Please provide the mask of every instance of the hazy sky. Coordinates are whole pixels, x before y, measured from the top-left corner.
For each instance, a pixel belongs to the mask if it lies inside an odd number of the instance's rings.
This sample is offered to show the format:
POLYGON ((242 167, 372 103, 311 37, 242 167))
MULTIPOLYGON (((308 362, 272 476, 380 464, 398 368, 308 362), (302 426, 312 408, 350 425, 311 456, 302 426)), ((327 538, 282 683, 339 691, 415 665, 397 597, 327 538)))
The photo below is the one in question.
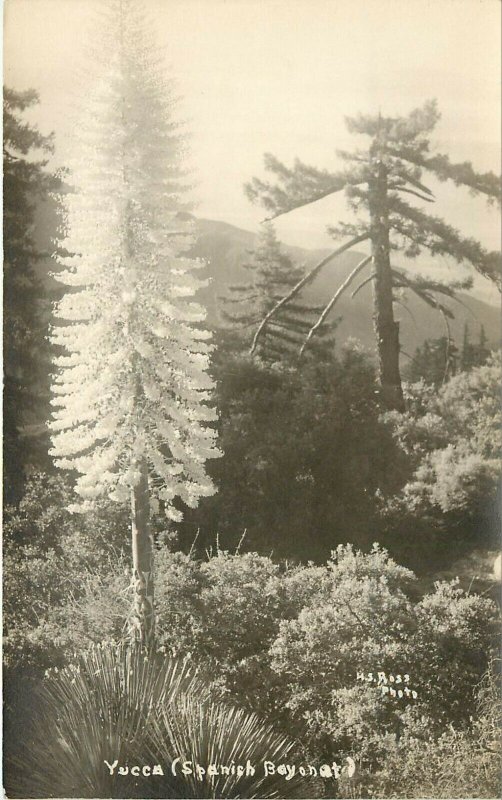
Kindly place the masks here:
MULTIPOLYGON (((253 175, 263 175, 262 156, 267 150, 288 163, 296 156, 316 166, 337 169, 336 149, 363 145, 345 131, 344 116, 358 113, 402 114, 436 96, 442 116, 436 135, 438 148, 456 160, 471 160, 477 169, 500 171, 500 0, 145 0, 184 99, 182 109, 192 129, 192 162, 198 182, 194 195, 199 202, 197 213, 254 230, 264 213, 247 202, 241 185, 253 175)), ((55 130, 59 161, 72 143, 66 112, 75 90, 75 68, 82 60, 82 42, 94 7, 91 0, 5 0, 4 73, 7 86, 39 89, 41 104, 32 117, 44 131, 55 130)), ((439 186, 437 213, 494 249, 500 242, 499 215, 465 193, 439 186)), ((344 217, 343 203, 340 198, 323 200, 307 211, 296 211, 277 225, 281 238, 293 244, 326 247, 325 223, 344 217)))

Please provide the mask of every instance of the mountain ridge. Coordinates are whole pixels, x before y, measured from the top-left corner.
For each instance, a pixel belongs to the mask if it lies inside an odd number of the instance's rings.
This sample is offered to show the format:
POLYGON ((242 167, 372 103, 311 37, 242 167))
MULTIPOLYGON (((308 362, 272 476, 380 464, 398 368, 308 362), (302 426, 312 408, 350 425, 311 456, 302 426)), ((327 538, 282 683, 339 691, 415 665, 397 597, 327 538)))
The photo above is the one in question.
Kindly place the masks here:
MULTIPOLYGON (((218 328, 224 325, 219 313, 220 299, 229 284, 249 281, 249 276, 243 266, 258 242, 258 233, 241 228, 224 221, 199 218, 183 212, 179 217, 194 220, 196 241, 188 254, 203 259, 207 265, 203 271, 210 280, 209 286, 199 291, 197 298, 207 309, 207 323, 209 327, 218 328)), ((371 286, 367 285, 351 300, 351 292, 359 284, 357 280, 342 296, 328 319, 340 319, 335 334, 337 348, 349 338, 358 339, 367 349, 374 350, 371 286)), ((464 305, 448 302, 456 316, 449 322, 452 336, 459 347, 462 342, 465 324, 467 321, 472 341, 476 341, 483 323, 488 341, 492 346, 500 345, 500 309, 481 300, 463 291, 458 298, 464 305)), ((401 349, 410 356, 426 338, 438 338, 446 334, 443 318, 439 313, 409 293, 406 302, 408 310, 396 303, 396 317, 401 321, 401 349)), ((35 267, 48 293, 48 298, 57 297, 62 287, 49 275, 56 267, 49 254, 55 248, 50 235, 59 225, 55 204, 51 202, 37 204, 35 236, 39 249, 48 253, 35 267)), ((365 254, 355 251, 347 251, 325 267, 303 294, 306 301, 321 306, 326 304, 338 287, 365 254)), ((295 263, 302 264, 308 269, 330 253, 329 249, 309 249, 282 243, 282 247, 295 263)))
MULTIPOLYGON (((207 261, 205 273, 211 280, 209 287, 200 291, 198 299, 207 306, 209 324, 218 327, 223 324, 219 314, 220 298, 228 284, 250 280, 243 266, 257 242, 258 234, 237 227, 227 222, 207 219, 195 219, 197 239, 189 254, 207 261)), ((426 338, 438 338, 447 334, 444 319, 439 313, 408 291, 403 293, 399 303, 395 304, 396 319, 400 321, 402 350, 410 356, 426 338)), ((357 286, 364 274, 341 296, 329 319, 341 318, 335 333, 338 346, 349 338, 356 338, 366 347, 374 349, 374 335, 372 321, 372 301, 371 284, 366 285, 352 300, 351 293, 357 286)), ((458 292, 458 299, 462 305, 448 299, 444 301, 454 314, 454 318, 448 321, 452 337, 460 347, 466 321, 472 341, 476 340, 483 324, 489 344, 496 347, 500 342, 500 310, 466 292, 458 292)), ((304 293, 305 299, 319 305, 325 305, 356 264, 363 258, 365 254, 355 251, 348 251, 337 258, 320 273, 304 293)), ((310 249, 282 244, 284 251, 297 263, 304 264, 308 269, 330 253, 327 249, 310 249)))

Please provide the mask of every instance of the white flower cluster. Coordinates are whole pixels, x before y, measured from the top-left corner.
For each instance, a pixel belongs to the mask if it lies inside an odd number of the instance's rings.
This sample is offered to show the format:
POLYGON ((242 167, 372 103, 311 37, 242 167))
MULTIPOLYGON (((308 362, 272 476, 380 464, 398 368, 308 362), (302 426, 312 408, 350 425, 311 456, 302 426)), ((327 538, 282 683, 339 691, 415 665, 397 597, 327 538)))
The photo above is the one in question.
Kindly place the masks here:
POLYGON ((98 65, 98 79, 87 99, 84 122, 75 135, 75 157, 70 165, 72 190, 63 198, 67 207, 65 249, 70 255, 60 260, 63 269, 54 276, 69 288, 56 308, 51 341, 62 348, 53 385, 52 453, 58 466, 81 473, 75 488, 83 501, 77 508, 82 511, 104 494, 120 502, 127 500, 139 477, 138 464, 145 459, 149 467, 152 496, 164 501, 170 518, 180 518, 171 501, 177 496, 190 507, 215 490, 205 471, 205 460, 220 455, 215 444, 215 411, 207 405, 213 384, 207 373, 211 348, 209 333, 197 326, 205 317, 205 310, 190 298, 205 283, 194 272, 204 264, 183 255, 192 242, 191 223, 178 220, 183 188, 181 167, 182 141, 172 117, 172 95, 158 75, 145 31, 131 0, 110 0, 105 17, 106 55, 98 65), (113 8, 120 1, 120 14, 113 8))

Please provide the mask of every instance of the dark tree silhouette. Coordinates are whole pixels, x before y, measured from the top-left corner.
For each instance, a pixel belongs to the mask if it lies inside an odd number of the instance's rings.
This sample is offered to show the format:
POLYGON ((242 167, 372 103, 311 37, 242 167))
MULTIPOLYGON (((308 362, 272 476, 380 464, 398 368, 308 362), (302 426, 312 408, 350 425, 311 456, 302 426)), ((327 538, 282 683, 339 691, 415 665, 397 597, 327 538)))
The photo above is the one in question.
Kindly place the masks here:
MULTIPOLYGON (((249 282, 228 285, 226 294, 220 298, 221 303, 220 312, 222 317, 242 338, 243 346, 249 346, 253 329, 268 312, 304 277, 305 271, 303 267, 295 264, 281 246, 272 223, 268 222, 262 228, 257 245, 250 255, 250 259, 243 265, 249 274, 249 282)), ((259 355, 265 361, 273 362, 296 354, 304 338, 312 328, 322 309, 310 304, 290 303, 286 309, 275 316, 258 346, 259 355)), ((334 325, 330 323, 322 323, 318 328, 317 342, 333 347, 332 332, 334 325)))
POLYGON ((20 496, 25 468, 29 459, 29 449, 23 436, 23 429, 38 400, 49 362, 48 348, 45 338, 47 331, 43 313, 44 290, 36 269, 37 263, 46 255, 37 248, 33 233, 36 202, 46 199, 50 191, 59 185, 59 180, 46 169, 47 161, 44 156, 52 152, 52 136, 43 136, 37 129, 24 122, 22 113, 38 102, 38 94, 32 90, 17 92, 5 86, 3 116, 3 166, 4 214, 3 218, 4 276, 3 312, 4 316, 4 428, 3 451, 4 477, 4 498, 6 502, 15 502, 20 496), (37 159, 37 153, 43 157, 37 159))

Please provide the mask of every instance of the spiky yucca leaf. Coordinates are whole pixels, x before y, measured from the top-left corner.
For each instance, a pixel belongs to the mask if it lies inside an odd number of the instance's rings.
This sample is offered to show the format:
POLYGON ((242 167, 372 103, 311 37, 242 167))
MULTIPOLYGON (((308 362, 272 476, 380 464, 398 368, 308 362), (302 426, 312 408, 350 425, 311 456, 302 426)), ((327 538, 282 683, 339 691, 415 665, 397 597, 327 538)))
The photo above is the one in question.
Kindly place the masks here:
POLYGON ((134 643, 96 645, 81 655, 75 664, 49 673, 40 691, 41 707, 29 736, 30 753, 23 763, 11 764, 6 785, 8 797, 107 798, 274 797, 315 796, 315 792, 300 783, 298 778, 286 782, 283 776, 264 778, 263 760, 275 762, 291 761, 295 743, 287 737, 276 733, 255 715, 211 700, 208 685, 196 671, 188 659, 180 660, 158 653, 147 653, 134 643), (192 776, 173 776, 170 767, 175 757, 203 765, 216 764, 229 766, 250 761, 256 768, 256 776, 220 776, 201 781, 192 776), (123 766, 161 764, 164 776, 119 775, 117 766, 111 775, 105 761, 123 766))
POLYGON ((124 777, 117 785, 117 776, 111 774, 103 761, 138 764, 149 763, 147 744, 151 723, 164 707, 185 691, 205 700, 209 695, 207 684, 199 677, 188 659, 178 660, 159 653, 146 654, 139 646, 123 643, 96 645, 80 656, 77 662, 59 671, 51 669, 40 691, 42 704, 31 731, 29 763, 11 765, 10 774, 12 786, 7 787, 9 796, 34 797, 141 797, 144 790, 134 778, 130 777, 126 786, 124 777))
POLYGON ((294 764, 298 757, 298 745, 286 735, 278 733, 253 713, 212 701, 201 702, 196 696, 183 694, 176 697, 171 704, 165 706, 159 719, 154 722, 152 740, 152 759, 158 759, 162 756, 168 768, 162 784, 163 793, 156 796, 175 798, 281 798, 318 796, 319 788, 315 782, 297 774, 287 782, 283 775, 265 775, 264 762, 269 761, 276 765, 285 763, 294 764), (248 762, 254 768, 255 774, 248 770, 248 774, 238 775, 236 769, 239 764, 245 769, 248 762), (182 775, 182 762, 191 762, 192 774, 182 775), (235 774, 222 774, 221 767, 229 767, 231 772, 234 765, 235 774), (208 766, 212 764, 217 775, 208 775, 208 766), (197 773, 197 765, 206 770, 206 774, 197 773), (175 776, 171 767, 175 759, 179 759, 174 768, 175 776))

